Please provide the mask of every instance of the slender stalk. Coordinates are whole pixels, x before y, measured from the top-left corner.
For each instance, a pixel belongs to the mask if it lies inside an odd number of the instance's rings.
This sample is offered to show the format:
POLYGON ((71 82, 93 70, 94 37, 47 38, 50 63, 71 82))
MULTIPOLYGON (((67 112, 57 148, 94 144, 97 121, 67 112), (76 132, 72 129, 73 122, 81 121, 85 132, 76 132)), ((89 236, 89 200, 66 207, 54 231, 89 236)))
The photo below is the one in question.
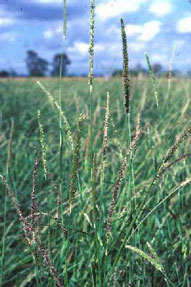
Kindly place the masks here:
MULTIPOLYGON (((62 223, 63 225, 63 208, 62 204, 63 200, 62 188, 63 172, 63 132, 62 115, 60 111, 59 116, 59 129, 60 133, 59 138, 60 136, 59 151, 59 167, 60 185, 59 183, 60 196, 61 200, 60 201, 61 205, 60 207, 60 211, 62 223)), ((61 59, 60 67, 59 80, 59 104, 62 109, 62 74, 63 58, 63 54, 62 52, 61 59)))
POLYGON ((64 40, 66 40, 67 32, 67 0, 63 0, 63 36, 64 40))
MULTIPOLYGON (((59 205, 58 208, 58 217, 60 213, 61 221, 62 225, 64 224, 64 219, 63 214, 64 216, 63 203, 64 199, 63 192, 63 130, 62 115, 60 111, 59 125, 60 133, 60 138, 59 157, 59 175, 60 179, 59 188, 60 208, 60 212, 59 211, 59 205)), ((63 68, 64 50, 61 55, 60 71, 59 78, 59 103, 62 110, 62 86, 63 68)), ((66 40, 67 32, 67 1, 63 0, 63 40, 66 40)), ((64 268, 65 272, 64 273, 65 281, 65 285, 68 287, 69 285, 68 271, 67 256, 67 249, 64 255, 64 268)), ((64 245, 67 239, 65 238, 64 238, 63 243, 64 245)), ((63 252, 61 252, 61 261, 63 257, 63 252)))
POLYGON ((145 53, 146 61, 148 66, 149 72, 151 79, 153 87, 154 93, 155 98, 157 107, 158 107, 159 103, 158 97, 158 93, 156 81, 155 77, 150 61, 149 57, 147 53, 145 53))
POLYGON ((44 138, 44 130, 41 117, 41 113, 39 109, 38 111, 38 121, 40 136, 41 151, 42 155, 42 161, 44 173, 45 179, 47 178, 47 167, 46 146, 44 138))
MULTIPOLYGON (((168 79, 168 88, 167 97, 167 101, 169 101, 170 94, 171 90, 172 79, 173 63, 174 58, 176 50, 176 43, 173 48, 171 57, 169 63, 168 79)), ((168 102, 167 103, 168 105, 168 102)))
POLYGON ((89 84, 90 102, 90 109, 89 107, 90 113, 90 165, 89 163, 90 175, 91 173, 93 158, 93 116, 93 85, 94 67, 94 39, 95 21, 95 2, 94 0, 90 0, 90 34, 89 53, 89 84))
MULTIPOLYGON (((3 214, 3 229, 2 244, 1 263, 1 271, 0 282, 0 286, 3 286, 3 276, 4 268, 5 254, 6 240, 7 216, 7 191, 5 188, 4 195, 3 214)), ((7 182, 9 179, 10 168, 11 156, 12 140, 13 136, 14 126, 14 120, 15 119, 11 118, 11 127, 8 144, 7 151, 6 171, 7 175, 7 182)))
POLYGON ((41 243, 40 238, 39 240, 34 230, 31 225, 29 225, 26 219, 23 215, 15 197, 7 182, 7 181, 1 174, 0 176, 1 180, 7 191, 11 199, 18 216, 20 221, 22 225, 24 235, 26 240, 30 247, 32 243, 33 244, 37 244, 36 245, 45 263, 54 279, 56 283, 59 287, 63 287, 64 285, 62 281, 58 275, 56 270, 53 264, 51 259, 48 255, 44 247, 41 243), (30 235, 30 237, 29 238, 29 233, 30 235), (30 238, 31 237, 32 237, 32 239, 30 238))

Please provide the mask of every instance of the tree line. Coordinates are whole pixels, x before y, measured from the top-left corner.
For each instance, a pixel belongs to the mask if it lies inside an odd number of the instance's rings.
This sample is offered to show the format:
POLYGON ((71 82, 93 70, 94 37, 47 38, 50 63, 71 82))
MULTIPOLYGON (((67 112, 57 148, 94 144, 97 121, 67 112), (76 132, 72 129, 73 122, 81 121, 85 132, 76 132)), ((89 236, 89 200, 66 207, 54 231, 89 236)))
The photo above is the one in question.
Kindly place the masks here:
MULTIPOLYGON (((175 69, 171 71, 170 72, 165 69, 164 68, 160 63, 156 63, 152 65, 152 69, 154 73, 156 76, 169 77, 169 74, 173 77, 182 75, 181 74, 181 72, 179 70, 175 69)), ((149 74, 149 73, 148 69, 144 68, 141 64, 137 64, 134 68, 130 69, 130 74, 135 77, 140 76, 138 75, 148 76, 149 74)), ((121 69, 117 69, 113 71, 112 75, 113 77, 122 76, 122 71, 121 69)))
MULTIPOLYGON (((67 55, 64 52, 63 54, 59 53, 54 56, 51 63, 49 62, 45 59, 39 56, 38 53, 32 50, 28 50, 27 53, 25 60, 26 67, 28 74, 28 76, 33 77, 43 77, 49 75, 55 77, 60 75, 65 76, 67 73, 67 66, 71 64, 71 62, 67 55)), ((17 75, 16 71, 12 70, 8 71, 7 70, 4 70, 0 71, 0 77, 6 77, 13 76, 11 77, 17 76, 17 75)))
MULTIPOLYGON (((59 53, 55 54, 51 62, 49 62, 45 59, 39 56, 38 53, 32 50, 28 50, 26 54, 25 62, 27 71, 28 72, 28 76, 33 77, 40 77, 49 76, 56 77, 60 75, 65 76, 67 75, 67 68, 71 63, 71 61, 65 53, 59 53)), ((142 75, 148 76, 149 73, 147 69, 146 69, 139 64, 130 70, 130 74, 135 77, 142 75)), ((153 71, 156 76, 162 76, 169 77, 169 71, 165 70, 160 63, 155 63, 152 67, 153 71)), ((13 70, 0 70, 0 77, 14 77, 18 76, 17 72, 13 70)), ((110 76, 114 77, 121 76, 123 71, 120 69, 115 69, 110 76)), ((177 70, 170 71, 170 76, 177 76, 181 75, 181 72, 177 70)))

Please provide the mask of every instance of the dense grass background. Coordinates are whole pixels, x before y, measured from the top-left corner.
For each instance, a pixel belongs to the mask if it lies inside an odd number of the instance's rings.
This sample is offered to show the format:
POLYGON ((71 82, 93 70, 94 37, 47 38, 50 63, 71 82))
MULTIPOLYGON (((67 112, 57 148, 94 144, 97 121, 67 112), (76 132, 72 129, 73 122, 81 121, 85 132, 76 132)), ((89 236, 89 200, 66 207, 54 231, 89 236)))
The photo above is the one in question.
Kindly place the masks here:
MULTIPOLYGON (((41 230, 37 232, 54 263, 56 270, 67 286, 149 286, 168 286, 163 274, 145 260, 128 249, 124 249, 116 266, 113 265, 117 253, 125 235, 129 231, 129 227, 136 210, 136 203, 141 202, 142 193, 151 183, 164 156, 175 141, 191 124, 190 93, 190 79, 172 79, 172 86, 169 94, 167 79, 157 79, 159 98, 159 105, 157 109, 150 79, 132 79, 131 90, 131 133, 134 134, 137 115, 141 112, 141 136, 127 169, 120 191, 112 225, 112 235, 107 243, 105 236, 105 228, 113 187, 129 142, 127 121, 125 113, 121 79, 112 79, 107 82, 95 80, 93 95, 93 152, 97 154, 97 165, 98 173, 100 168, 106 98, 106 92, 110 91, 110 106, 111 118, 109 128, 109 141, 104 183, 97 186, 97 202, 100 211, 97 217, 98 227, 96 240, 93 226, 92 187, 88 166, 89 150, 89 94, 88 81, 67 80, 62 82, 62 106, 74 134, 79 115, 83 112, 87 117, 83 130, 80 157, 80 165, 78 177, 78 188, 75 198, 73 211, 69 214, 68 196, 72 166, 72 151, 64 136, 63 155, 62 197, 63 205, 63 222, 68 234, 66 239, 55 218, 56 214, 57 189, 52 186, 49 180, 44 178, 42 163, 38 173, 37 192, 37 201, 39 209, 44 215, 41 216, 41 230), (122 227, 124 228, 121 237, 115 242, 122 227), (107 255, 105 250, 111 248, 111 252, 107 255), (115 131, 111 123, 116 125, 115 131)), ((47 164, 56 184, 60 185, 59 136, 59 113, 51 103, 35 81, 29 79, 24 81, 8 80, 0 81, 0 173, 6 177, 25 216, 30 215, 33 163, 37 150, 41 157, 37 112, 40 108, 47 147, 47 164), (10 144, 11 123, 14 121, 12 139, 10 144)), ((169 279, 176 286, 190 286, 191 260, 190 254, 191 218, 190 214, 191 198, 190 186, 188 184, 163 203, 157 210, 150 215, 134 234, 128 243, 150 254, 146 242, 150 243, 158 255, 169 279)), ((22 227, 12 203, 3 186, 0 182, 1 198, 0 220, 2 261, 2 286, 56 286, 54 281, 38 252, 35 246, 29 248, 22 236, 22 227)), ((186 179, 191 177, 191 161, 189 157, 170 168, 151 189, 144 209, 134 228, 148 212, 170 193, 172 189, 186 179)), ((41 80, 49 92, 58 100, 60 88, 58 80, 45 80, 41 80)), ((181 155, 190 153, 190 136, 180 146, 171 160, 172 162, 181 155)))

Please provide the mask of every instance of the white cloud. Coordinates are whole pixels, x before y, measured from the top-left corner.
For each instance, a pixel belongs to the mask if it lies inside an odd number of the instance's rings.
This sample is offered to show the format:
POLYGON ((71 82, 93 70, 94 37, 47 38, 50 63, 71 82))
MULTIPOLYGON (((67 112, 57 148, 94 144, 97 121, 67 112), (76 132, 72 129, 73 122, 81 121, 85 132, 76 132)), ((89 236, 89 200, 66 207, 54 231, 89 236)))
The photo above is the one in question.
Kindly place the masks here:
MULTIPOLYGON (((83 56, 88 55, 89 44, 84 42, 79 42, 75 41, 73 46, 68 48, 68 51, 71 53, 79 53, 83 56)), ((95 44, 95 52, 99 52, 104 50, 105 48, 105 46, 101 44, 95 44)))
POLYGON ((176 28, 179 33, 191 33, 191 16, 189 16, 184 18, 183 18, 180 20, 179 21, 177 24, 176 28))
POLYGON ((47 40, 52 39, 56 36, 61 35, 63 32, 63 24, 59 22, 52 28, 47 28, 49 29, 45 30, 43 34, 44 38, 45 39, 47 40))
POLYGON ((97 5, 96 11, 96 15, 97 13, 99 19, 104 21, 105 20, 119 16, 122 14, 131 12, 135 12, 139 10, 141 5, 141 4, 145 2, 145 0, 122 0, 112 1, 110 0, 105 3, 101 3, 97 5))
POLYGON ((14 24, 15 22, 15 20, 10 18, 0 18, 0 26, 4 26, 2 27, 7 26, 9 26, 14 24))
POLYGON ((13 14, 11 14, 5 10, 1 7, 0 8, 0 27, 4 27, 12 25, 16 22, 16 20, 13 14))
POLYGON ((160 31, 161 22, 160 21, 152 20, 154 21, 147 22, 142 25, 134 25, 130 24, 126 25, 126 31, 128 37, 132 36, 137 35, 139 40, 145 42, 152 40, 160 31))
POLYGON ((87 43, 83 42, 76 42, 75 41, 74 46, 68 48, 69 52, 78 52, 83 55, 86 55, 88 52, 89 45, 87 43))
POLYGON ((45 39, 52 39, 54 35, 53 31, 51 29, 47 29, 43 34, 45 39))
POLYGON ((152 54, 150 57, 152 63, 163 63, 161 64, 166 65, 168 62, 168 58, 166 54, 162 54, 156 53, 157 54, 152 54))
MULTIPOLYGON (((63 0, 30 0, 30 2, 35 3, 41 4, 54 5, 62 5, 63 7, 63 0)), ((77 4, 78 2, 78 0, 68 0, 68 3, 66 4, 77 4)), ((21 0, 25 2, 27 1, 25 0, 21 0)))
POLYGON ((172 10, 172 5, 170 3, 162 1, 154 3, 150 6, 150 7, 149 11, 154 14, 154 15, 159 17, 169 14, 172 10))
POLYGON ((143 32, 144 27, 140 25, 136 25, 128 24, 125 28, 127 36, 133 36, 139 34, 143 32))
POLYGON ((32 2, 40 3, 45 4, 58 4, 56 3, 61 4, 63 3, 63 0, 32 0, 32 2))
POLYGON ((0 42, 7 42, 12 43, 16 41, 16 34, 12 32, 7 32, 5 33, 1 33, 0 36, 0 42))
POLYGON ((138 42, 130 42, 129 44, 129 48, 130 48, 132 52, 137 52, 145 50, 146 46, 145 43, 137 41, 138 42))
POLYGON ((148 22, 144 24, 143 29, 143 31, 139 38, 141 41, 146 42, 152 40, 160 31, 161 22, 159 21, 154 20, 149 22, 148 22))

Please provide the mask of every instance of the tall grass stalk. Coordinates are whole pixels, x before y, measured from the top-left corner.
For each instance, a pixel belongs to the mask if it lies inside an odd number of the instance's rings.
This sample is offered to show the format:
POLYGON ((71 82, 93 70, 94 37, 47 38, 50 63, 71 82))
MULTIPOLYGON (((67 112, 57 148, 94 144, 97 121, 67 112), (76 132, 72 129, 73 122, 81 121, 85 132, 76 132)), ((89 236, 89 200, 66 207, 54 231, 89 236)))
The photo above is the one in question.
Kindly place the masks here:
MULTIPOLYGON (((61 202, 62 202, 63 198, 62 190, 63 172, 63 133, 62 114, 60 110, 59 116, 59 120, 60 138, 60 147, 59 145, 60 152, 59 150, 60 156, 60 183, 59 185, 61 202)), ((63 53, 62 51, 61 57, 59 73, 59 104, 62 110, 62 86, 63 68, 64 49, 64 47, 63 48, 63 53)), ((63 39, 64 41, 66 40, 67 32, 67 0, 63 0, 63 39)), ((60 209, 61 209, 62 222, 63 224, 63 215, 62 217, 63 211, 62 205, 61 203, 60 209)), ((64 44, 63 42, 63 46, 65 45, 64 44)))
POLYGON ((171 57, 169 63, 168 79, 168 86, 167 97, 167 101, 169 101, 170 94, 172 82, 172 78, 173 64, 174 59, 177 46, 176 44, 175 44, 172 51, 171 57))
POLYGON ((86 118, 83 114, 81 114, 78 121, 77 131, 76 132, 76 136, 73 153, 73 162, 71 178, 69 193, 70 210, 70 214, 72 210, 72 205, 74 197, 76 192, 77 186, 77 179, 79 166, 80 158, 80 150, 81 142, 82 130, 84 122, 86 118))
POLYGON ((6 169, 7 175, 8 177, 9 171, 11 160, 11 152, 12 142, 14 127, 14 120, 15 119, 11 118, 11 128, 8 142, 7 153, 6 169))
POLYGON ((158 93, 156 81, 155 77, 150 61, 149 57, 147 53, 145 53, 146 60, 148 67, 152 83, 154 92, 154 94, 155 97, 157 108, 159 104, 158 96, 158 93))
MULTIPOLYGON (((123 88, 124 92, 125 108, 127 115, 126 119, 127 133, 127 140, 128 146, 131 146, 131 120, 130 99, 130 80, 129 61, 128 48, 127 43, 127 39, 124 22, 122 18, 121 20, 121 30, 122 44, 123 64, 123 88)), ((128 179, 128 198, 130 202, 130 207, 132 213, 133 208, 132 203, 132 190, 134 190, 134 175, 133 162, 132 153, 131 153, 129 158, 128 179)), ((121 206, 123 203, 123 201, 121 201, 121 206)), ((124 190, 124 194, 125 196, 125 192, 124 190)))
MULTIPOLYGON (((41 117, 41 113, 39 109, 38 111, 38 121, 40 136, 39 140, 40 139, 42 158, 42 164, 44 172, 45 179, 47 180, 49 172, 48 173, 47 162, 47 157, 46 153, 47 149, 44 137, 44 130, 41 117)), ((51 256, 51 245, 50 226, 50 210, 49 193, 47 188, 46 194, 48 218, 48 244, 49 256, 51 256)), ((33 189, 35 188, 36 191, 37 177, 38 159, 38 155, 35 161, 33 177, 33 189)), ((36 195, 32 189, 32 194, 36 195)), ((31 209, 32 211, 32 206, 31 209)), ((33 197, 32 198, 33 200, 33 197)), ((34 207, 35 209, 35 206, 34 207)), ((32 213, 31 214, 32 216, 32 213)))
POLYGON ((95 0, 90 0, 90 33, 89 52, 89 85, 90 101, 90 105, 89 109, 90 113, 90 175, 91 173, 92 164, 93 158, 93 86, 94 68, 94 40, 95 22, 95 0))
POLYGON ((44 130, 41 117, 41 113, 39 109, 38 111, 38 115, 37 113, 38 119, 38 121, 40 136, 41 151, 42 155, 42 161, 44 173, 45 179, 47 178, 47 159, 46 152, 47 148, 45 143, 44 134, 44 130))
POLYGON ((136 148, 136 145, 140 135, 140 118, 138 117, 136 128, 136 132, 131 144, 127 151, 122 164, 119 172, 114 185, 113 190, 111 203, 109 209, 106 227, 106 237, 108 238, 111 232, 111 227, 113 214, 114 212, 115 206, 117 202, 118 195, 123 178, 126 170, 127 164, 127 162, 130 156, 132 151, 136 148))
POLYGON ((121 34, 122 38, 123 56, 123 76, 124 94, 125 108, 127 115, 130 111, 130 83, 129 66, 129 60, 127 46, 127 39, 124 22, 123 19, 120 20, 121 24, 121 34))
MULTIPOLYGON (((124 238, 122 243, 116 255, 114 263, 114 265, 115 267, 120 258, 121 254, 124 249, 126 245, 130 240, 135 233, 136 232, 138 231, 140 227, 147 219, 150 215, 154 212, 169 198, 174 194, 181 188, 185 186, 190 183, 191 183, 191 179, 187 179, 173 189, 169 194, 158 203, 155 207, 151 209, 151 211, 147 213, 147 214, 140 222, 132 232, 132 227, 134 224, 134 222, 131 223, 129 228, 130 232, 127 232, 125 238, 124 238)), ((175 286, 171 283, 170 281, 171 286, 175 286)), ((133 217, 136 219, 137 219, 137 216, 133 217)))
MULTIPOLYGON (((4 192, 4 196, 3 213, 3 230, 2 241, 1 260, 1 269, 0 282, 0 286, 3 286, 4 270, 4 264, 6 245, 6 237, 7 219, 7 192, 5 188, 4 192)), ((8 143, 7 152, 6 168, 6 172, 7 180, 9 180, 10 166, 11 160, 12 146, 12 142, 14 127, 14 120, 15 119, 11 118, 11 126, 8 143)))
POLYGON ((58 103, 50 93, 41 82, 38 81, 36 82, 41 89, 47 96, 50 101, 60 113, 62 117, 62 120, 64 124, 64 128, 68 142, 73 150, 73 140, 72 135, 71 128, 66 117, 64 112, 61 107, 58 103))
MULTIPOLYGON (((37 180, 39 161, 38 155, 37 155, 34 161, 33 174, 32 188, 31 195, 31 216, 30 214, 31 222, 31 229, 34 230, 34 232, 32 236, 33 237, 32 239, 33 243, 35 239, 35 225, 36 214, 38 211, 38 209, 36 199, 37 180)), ((39 285, 38 266, 36 258, 34 253, 31 247, 32 255, 33 253, 34 270, 36 279, 36 283, 38 287, 39 285)))
POLYGON ((29 245, 30 247, 32 243, 35 243, 36 244, 41 255, 44 260, 45 263, 48 267, 55 281, 59 287, 63 287, 64 286, 59 276, 58 275, 56 270, 54 266, 45 249, 40 241, 36 235, 35 231, 34 230, 31 225, 29 225, 26 219, 23 215, 15 197, 6 180, 1 174, 0 177, 2 180, 2 182, 6 189, 12 201, 19 218, 20 221, 22 225, 25 238, 29 245), (30 238, 29 236, 28 234, 30 234, 30 238))
POLYGON ((105 169, 107 156, 108 140, 108 134, 109 122, 110 116, 109 103, 109 99, 110 95, 108 91, 107 93, 107 99, 105 111, 104 129, 103 134, 102 154, 102 158, 101 167, 100 176, 101 184, 103 183, 104 179, 105 169))
POLYGON ((67 0, 63 0, 63 36, 64 40, 66 40, 67 32, 67 0))

